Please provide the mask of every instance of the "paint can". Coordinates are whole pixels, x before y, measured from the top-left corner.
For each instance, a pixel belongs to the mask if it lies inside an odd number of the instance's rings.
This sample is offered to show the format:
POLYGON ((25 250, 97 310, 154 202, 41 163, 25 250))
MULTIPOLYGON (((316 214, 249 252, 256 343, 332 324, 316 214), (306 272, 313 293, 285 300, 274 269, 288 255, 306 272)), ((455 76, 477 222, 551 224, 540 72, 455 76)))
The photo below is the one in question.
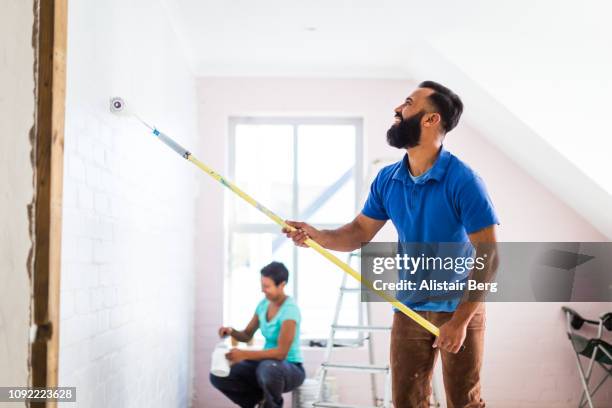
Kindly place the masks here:
POLYGON ((211 367, 210 372, 214 375, 218 377, 227 377, 230 372, 230 365, 225 355, 228 351, 228 346, 223 342, 218 343, 213 352, 211 358, 211 367))

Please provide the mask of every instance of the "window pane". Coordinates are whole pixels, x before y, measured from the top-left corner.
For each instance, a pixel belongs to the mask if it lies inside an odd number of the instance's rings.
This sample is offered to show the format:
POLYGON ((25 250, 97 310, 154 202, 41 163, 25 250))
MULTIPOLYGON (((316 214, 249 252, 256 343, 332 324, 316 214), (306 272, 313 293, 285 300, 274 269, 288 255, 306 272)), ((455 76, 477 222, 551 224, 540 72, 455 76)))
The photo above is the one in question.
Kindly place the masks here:
MULTIPOLYGON (((298 281, 299 303, 302 315, 302 338, 325 338, 329 336, 330 325, 332 324, 342 278, 345 272, 312 250, 298 250, 298 281)), ((358 310, 360 302, 360 294, 358 292, 353 294, 348 293, 344 295, 344 302, 339 320, 339 324, 358 324, 358 310)), ((339 332, 337 338, 357 338, 356 334, 348 332, 339 332)), ((348 259, 348 254, 332 251, 338 258, 344 261, 348 259)), ((359 284, 350 276, 347 280, 347 286, 353 287, 359 284)))
POLYGON ((293 295, 293 245, 284 235, 268 233, 233 233, 230 239, 230 269, 227 294, 227 323, 241 329, 245 327, 253 315, 257 304, 263 298, 260 282, 260 271, 262 267, 273 261, 283 262, 289 271, 289 281, 286 287, 286 294, 293 295))
POLYGON ((298 130, 298 204, 299 214, 297 218, 306 220, 312 223, 344 223, 352 219, 355 213, 355 182, 353 169, 355 165, 356 131, 353 125, 299 125, 298 130))
MULTIPOLYGON (((235 183, 248 194, 265 206, 283 218, 292 218, 291 210, 293 203, 293 125, 262 125, 240 124, 236 126, 235 139, 235 183)), ((274 222, 234 195, 231 199, 234 214, 233 221, 236 222, 269 224, 274 222)))

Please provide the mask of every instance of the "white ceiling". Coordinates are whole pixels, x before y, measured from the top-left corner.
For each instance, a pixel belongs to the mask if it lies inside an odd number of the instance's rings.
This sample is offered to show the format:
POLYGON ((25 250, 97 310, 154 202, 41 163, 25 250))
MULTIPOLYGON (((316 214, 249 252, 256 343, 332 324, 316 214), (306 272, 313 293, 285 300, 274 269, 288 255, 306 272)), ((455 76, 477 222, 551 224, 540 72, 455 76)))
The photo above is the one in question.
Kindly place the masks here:
POLYGON ((253 76, 440 79, 445 80, 475 107, 465 115, 481 129, 486 129, 490 139, 580 212, 606 235, 612 238, 612 161, 608 158, 611 147, 612 71, 612 3, 606 1, 526 0, 504 1, 479 0, 422 2, 403 0, 356 1, 233 0, 227 1, 163 0, 196 74, 202 76, 253 76))

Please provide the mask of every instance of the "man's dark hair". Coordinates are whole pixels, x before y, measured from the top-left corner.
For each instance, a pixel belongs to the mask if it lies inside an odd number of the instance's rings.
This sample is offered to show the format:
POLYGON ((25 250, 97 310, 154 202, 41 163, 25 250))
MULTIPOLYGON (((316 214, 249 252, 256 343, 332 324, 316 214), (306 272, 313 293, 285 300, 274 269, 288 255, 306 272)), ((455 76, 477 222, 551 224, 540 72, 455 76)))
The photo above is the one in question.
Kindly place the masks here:
POLYGON ((445 133, 447 133, 454 129, 458 123, 463 110, 463 104, 459 96, 448 88, 434 81, 424 81, 419 84, 419 88, 428 88, 435 91, 428 98, 433 107, 441 115, 441 123, 445 133))
POLYGON ((278 262, 274 261, 267 265, 261 269, 261 276, 267 277, 273 280, 276 286, 284 282, 287 282, 289 273, 287 269, 283 263, 278 262))

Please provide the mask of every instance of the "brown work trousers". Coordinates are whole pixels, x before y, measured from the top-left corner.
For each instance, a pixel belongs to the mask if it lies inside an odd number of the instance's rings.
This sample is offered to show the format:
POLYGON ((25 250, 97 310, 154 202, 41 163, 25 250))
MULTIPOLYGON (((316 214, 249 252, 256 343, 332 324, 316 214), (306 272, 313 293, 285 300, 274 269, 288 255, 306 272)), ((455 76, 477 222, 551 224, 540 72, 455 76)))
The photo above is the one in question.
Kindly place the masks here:
MULTIPOLYGON (((439 351, 441 355, 443 376, 448 408, 477 408, 485 407, 485 402, 481 399, 480 370, 483 357, 485 324, 486 316, 484 303, 483 302, 468 324, 464 350, 455 354, 432 347, 434 336, 401 312, 394 313, 391 340, 390 357, 392 372, 393 403, 395 408, 428 408, 432 390, 431 383, 433 370, 439 351)), ((416 312, 438 327, 452 318, 453 312, 428 312, 416 312)))

